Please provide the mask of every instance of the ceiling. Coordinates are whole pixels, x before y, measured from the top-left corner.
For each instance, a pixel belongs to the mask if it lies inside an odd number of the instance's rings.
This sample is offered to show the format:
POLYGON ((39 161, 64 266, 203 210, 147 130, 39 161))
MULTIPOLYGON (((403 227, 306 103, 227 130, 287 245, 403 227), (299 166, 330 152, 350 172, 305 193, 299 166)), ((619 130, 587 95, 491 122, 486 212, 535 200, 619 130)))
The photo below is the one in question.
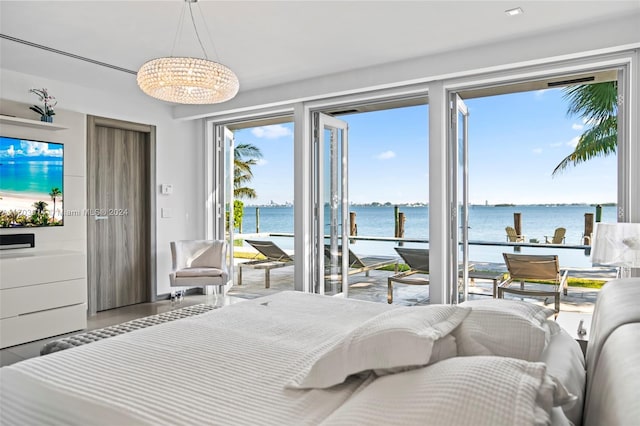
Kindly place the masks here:
MULTIPOLYGON (((243 91, 411 58, 519 38, 569 27, 589 25, 595 22, 640 12, 640 1, 301 1, 230 1, 200 0, 194 8, 197 26, 209 57, 225 64, 237 73, 243 91), (508 17, 504 11, 518 6, 525 10, 523 15, 508 17)), ((5 35, 133 71, 137 70, 146 60, 171 54, 184 0, 149 1, 4 1, 0 1, 0 33, 5 35)), ((0 64, 2 68, 92 87, 98 86, 111 90, 129 90, 136 84, 134 75, 3 39, 0 43, 0 64)), ((189 22, 184 20, 184 28, 173 53, 177 56, 203 56, 189 22)))

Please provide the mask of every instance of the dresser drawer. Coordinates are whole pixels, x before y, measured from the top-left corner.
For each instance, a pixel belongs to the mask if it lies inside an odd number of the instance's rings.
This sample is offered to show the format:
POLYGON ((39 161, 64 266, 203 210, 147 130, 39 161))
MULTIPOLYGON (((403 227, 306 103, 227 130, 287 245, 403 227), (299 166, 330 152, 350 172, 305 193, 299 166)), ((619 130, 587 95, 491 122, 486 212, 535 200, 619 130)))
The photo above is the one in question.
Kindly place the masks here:
POLYGON ((6 318, 29 313, 72 305, 86 303, 87 298, 86 279, 73 280, 13 288, 0 290, 0 318, 6 318))
POLYGON ((84 329, 86 328, 86 303, 76 305, 44 311, 8 318, 0 319, 0 348, 3 348, 62 334, 84 329))

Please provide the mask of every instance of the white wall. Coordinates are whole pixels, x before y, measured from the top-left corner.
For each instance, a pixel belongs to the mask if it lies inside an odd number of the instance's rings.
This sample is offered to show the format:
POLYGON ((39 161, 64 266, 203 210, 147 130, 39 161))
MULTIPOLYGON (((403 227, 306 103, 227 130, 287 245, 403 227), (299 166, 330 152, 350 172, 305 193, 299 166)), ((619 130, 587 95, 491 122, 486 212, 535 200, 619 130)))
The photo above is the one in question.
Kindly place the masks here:
MULTIPOLYGON (((67 115, 75 118, 67 123, 72 128, 68 131, 59 131, 59 138, 73 133, 73 144, 82 143, 86 146, 86 114, 153 125, 157 126, 156 161, 156 181, 158 186, 163 183, 173 184, 173 195, 161 195, 157 187, 157 248, 157 294, 165 294, 170 291, 168 275, 171 267, 169 242, 178 239, 204 238, 204 182, 203 133, 201 120, 179 121, 172 118, 171 109, 167 104, 142 96, 137 91, 126 97, 98 89, 79 86, 72 83, 45 79, 35 76, 2 69, 0 90, 3 99, 24 103, 26 112, 22 117, 38 119, 37 115, 28 110, 28 106, 38 100, 35 96, 28 93, 28 89, 46 87, 58 101, 57 109, 62 113, 56 116, 56 122, 66 125, 67 115), (163 207, 172 209, 172 218, 160 218, 160 212, 163 207)), ((86 195, 80 205, 69 199, 65 199, 65 208, 86 208, 86 195)), ((65 151, 65 169, 70 163, 80 173, 78 164, 70 158, 71 152, 65 151)), ((79 240, 73 243, 80 247, 86 247, 86 226, 79 240)), ((86 147, 80 157, 83 178, 86 169, 86 147)), ((75 219, 65 218, 65 231, 68 224, 74 223, 75 219)), ((41 234, 52 230, 46 229, 37 233, 41 234)), ((65 195, 70 188, 65 187, 65 195)), ((0 130, 4 133, 5 125, 0 130)), ((6 233, 11 231, 1 230, 6 233)))

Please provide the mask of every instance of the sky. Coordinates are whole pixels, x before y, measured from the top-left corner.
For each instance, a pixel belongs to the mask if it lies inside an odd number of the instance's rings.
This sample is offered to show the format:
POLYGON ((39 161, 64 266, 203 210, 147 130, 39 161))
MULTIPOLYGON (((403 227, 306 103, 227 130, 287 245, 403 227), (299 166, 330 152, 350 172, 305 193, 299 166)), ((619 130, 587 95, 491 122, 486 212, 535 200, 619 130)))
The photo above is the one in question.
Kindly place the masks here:
MULTIPOLYGON (((617 156, 591 159, 552 178, 551 173, 557 164, 572 151, 585 126, 581 118, 566 116, 567 105, 560 88, 465 100, 469 110, 469 199, 472 204, 497 204, 598 203, 615 202, 617 197, 617 156)), ((349 123, 349 198, 351 203, 389 202, 394 203, 428 203, 428 105, 346 115, 339 117, 349 123)), ((252 143, 261 149, 263 157, 253 169, 254 179, 250 185, 259 194, 256 200, 245 200, 245 204, 261 204, 293 202, 293 123, 237 130, 235 143, 252 143)))

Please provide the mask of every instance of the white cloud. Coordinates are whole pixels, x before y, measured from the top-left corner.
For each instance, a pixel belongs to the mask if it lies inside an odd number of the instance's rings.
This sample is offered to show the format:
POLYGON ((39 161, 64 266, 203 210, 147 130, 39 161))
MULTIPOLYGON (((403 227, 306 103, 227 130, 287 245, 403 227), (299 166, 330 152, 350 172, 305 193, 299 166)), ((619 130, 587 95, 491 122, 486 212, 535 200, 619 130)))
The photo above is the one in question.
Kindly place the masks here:
POLYGON ((557 143, 553 143, 549 144, 550 147, 555 148, 560 147, 564 145, 564 143, 560 142, 555 142, 557 143))
POLYGON ((263 166, 269 163, 268 162, 266 159, 262 158, 256 160, 256 165, 259 166, 263 166))
POLYGON ((536 148, 531 151, 535 154, 540 154, 544 151, 540 148, 536 148))
POLYGON ((577 136, 573 138, 568 142, 567 141, 567 145, 572 147, 575 148, 578 144, 580 137, 581 136, 577 136))
POLYGON ((291 136, 292 134, 291 130, 285 126, 279 125, 272 125, 268 126, 263 126, 254 128, 250 131, 254 136, 258 138, 273 139, 277 139, 282 137, 291 136))
POLYGON ((380 160, 387 160, 395 157, 396 155, 394 151, 388 150, 389 151, 385 151, 379 154, 374 158, 376 158, 380 160))
POLYGON ((542 98, 544 95, 546 91, 551 90, 549 89, 542 89, 534 92, 534 95, 536 99, 542 98))
POLYGON ((582 130, 584 128, 584 124, 581 124, 576 123, 572 124, 572 129, 575 130, 582 130))

